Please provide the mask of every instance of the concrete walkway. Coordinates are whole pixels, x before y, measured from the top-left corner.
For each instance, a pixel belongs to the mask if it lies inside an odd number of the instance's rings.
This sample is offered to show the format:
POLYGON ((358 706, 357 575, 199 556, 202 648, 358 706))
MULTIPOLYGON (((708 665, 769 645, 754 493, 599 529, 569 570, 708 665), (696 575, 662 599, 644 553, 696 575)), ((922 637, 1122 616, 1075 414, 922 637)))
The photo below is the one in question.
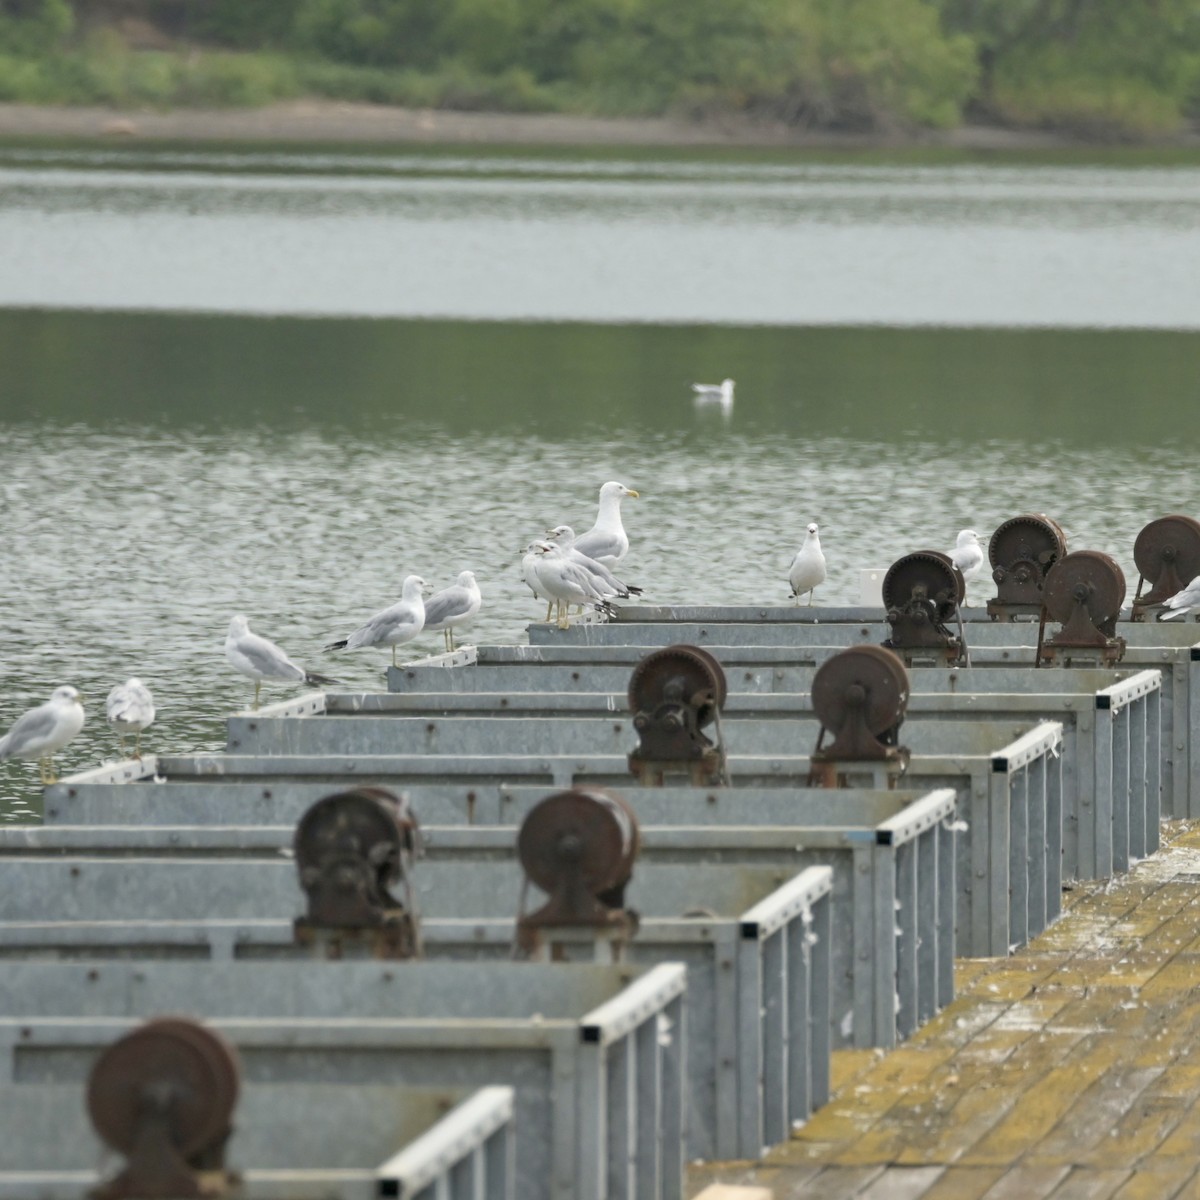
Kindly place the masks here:
POLYGON ((959 960, 956 1001, 893 1052, 843 1051, 834 1055, 834 1099, 760 1164, 695 1169, 688 1178, 692 1193, 713 1181, 768 1189, 780 1200, 1200 1200, 1200 822, 1168 822, 1161 852, 1107 885, 1080 885, 1066 896, 1067 912, 1050 930, 1009 959, 959 960))

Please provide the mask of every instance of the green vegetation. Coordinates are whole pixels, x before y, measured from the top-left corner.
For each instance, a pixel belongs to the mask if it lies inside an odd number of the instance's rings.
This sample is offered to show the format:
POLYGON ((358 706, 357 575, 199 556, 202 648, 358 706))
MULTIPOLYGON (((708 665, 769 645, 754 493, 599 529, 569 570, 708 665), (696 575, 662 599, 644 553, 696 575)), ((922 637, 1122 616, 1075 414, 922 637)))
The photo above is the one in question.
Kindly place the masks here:
POLYGON ((951 127, 967 117, 1015 127, 1059 129, 1109 141, 1169 135, 1200 115, 1200 0, 722 0, 121 0, 0 0, 0 100, 125 106, 256 105, 303 95, 470 110, 551 111, 604 115, 747 115, 821 129, 874 130, 951 127))

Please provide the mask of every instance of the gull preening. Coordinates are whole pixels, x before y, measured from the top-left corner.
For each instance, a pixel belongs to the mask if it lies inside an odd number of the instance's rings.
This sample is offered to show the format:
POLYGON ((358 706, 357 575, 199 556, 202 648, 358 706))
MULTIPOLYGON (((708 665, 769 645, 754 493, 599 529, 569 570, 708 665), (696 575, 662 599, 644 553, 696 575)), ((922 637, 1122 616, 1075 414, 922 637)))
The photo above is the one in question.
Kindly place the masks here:
POLYGON ((1164 602, 1164 610, 1158 614, 1157 620, 1162 621, 1185 618, 1194 606, 1200 605, 1200 576, 1196 576, 1188 585, 1164 602))
POLYGON ((727 378, 718 385, 695 383, 691 384, 696 404, 717 404, 726 412, 730 410, 733 404, 735 383, 733 379, 727 378))
POLYGON ((958 533, 955 547, 947 552, 954 566, 958 568, 964 579, 968 583, 978 576, 982 569, 985 559, 985 554, 977 533, 971 529, 964 529, 958 533))
POLYGON ((470 623, 481 608, 482 596, 473 572, 466 569, 458 575, 455 584, 434 594, 424 605, 424 630, 428 632, 443 632, 446 651, 451 652, 455 649, 454 629, 470 623))
POLYGON ((817 523, 810 523, 807 527, 804 541, 795 556, 789 570, 788 579, 792 593, 798 605, 802 594, 808 593, 808 604, 812 605, 815 588, 826 580, 826 561, 820 543, 817 523))
POLYGON ((224 647, 226 658, 236 671, 255 681, 254 709, 258 708, 262 683, 304 683, 314 686, 325 686, 338 683, 334 679, 311 672, 292 661, 282 649, 266 638, 251 632, 245 615, 237 614, 231 619, 224 647))
POLYGON ((642 595, 643 588, 629 584, 616 577, 606 566, 577 549, 574 530, 570 526, 560 525, 546 532, 544 540, 559 546, 569 560, 582 566, 592 577, 598 589, 605 593, 605 599, 616 598, 628 599, 631 595, 642 595))
POLYGON ((541 593, 558 606, 558 626, 562 629, 569 628, 569 605, 582 606, 590 605, 602 611, 609 612, 604 592, 597 584, 595 578, 583 565, 568 558, 560 546, 550 542, 543 541, 532 544, 531 552, 533 559, 532 569, 541 593))
POLYGON ((629 540, 622 523, 621 514, 621 500, 627 498, 638 499, 639 493, 616 481, 609 481, 600 488, 597 520, 592 528, 574 540, 574 549, 611 569, 628 553, 629 540))
POLYGON ((109 693, 106 700, 106 713, 108 724, 116 732, 122 757, 126 755, 124 735, 132 732, 135 736, 134 757, 140 759, 140 734, 155 720, 155 707, 151 692, 138 678, 132 677, 122 684, 116 685, 109 693))
POLYGON ((0 741, 0 760, 12 757, 38 760, 40 777, 43 784, 55 783, 52 759, 53 754, 67 745, 80 731, 84 725, 85 715, 79 692, 72 686, 63 686, 55 689, 48 701, 22 714, 0 741))
POLYGON ((397 667, 396 648, 415 639, 423 630, 425 623, 425 607, 422 597, 423 590, 427 585, 421 577, 410 574, 403 582, 401 600, 376 614, 346 638, 329 644, 325 647, 326 651, 345 649, 351 650, 369 647, 392 646, 392 665, 397 667))

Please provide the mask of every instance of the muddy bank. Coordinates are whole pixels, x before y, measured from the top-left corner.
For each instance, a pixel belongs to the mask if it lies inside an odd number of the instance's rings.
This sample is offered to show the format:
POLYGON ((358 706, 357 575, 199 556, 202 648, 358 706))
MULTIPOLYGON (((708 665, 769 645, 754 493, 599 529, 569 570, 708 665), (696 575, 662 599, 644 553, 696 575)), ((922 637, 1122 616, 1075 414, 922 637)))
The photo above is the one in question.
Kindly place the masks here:
MULTIPOLYGON (((968 126, 949 131, 911 134, 831 134, 739 119, 692 122, 675 119, 609 119, 562 115, 478 113, 419 110, 306 99, 255 109, 128 112, 101 108, 81 108, 0 104, 0 138, 141 140, 187 142, 283 142, 701 147, 706 146, 787 147, 819 149, 873 149, 935 147, 965 150, 1031 150, 1075 148, 1089 144, 1058 134, 968 126)), ((1200 132, 1195 129, 1160 145, 1175 147, 1200 146, 1200 132)))

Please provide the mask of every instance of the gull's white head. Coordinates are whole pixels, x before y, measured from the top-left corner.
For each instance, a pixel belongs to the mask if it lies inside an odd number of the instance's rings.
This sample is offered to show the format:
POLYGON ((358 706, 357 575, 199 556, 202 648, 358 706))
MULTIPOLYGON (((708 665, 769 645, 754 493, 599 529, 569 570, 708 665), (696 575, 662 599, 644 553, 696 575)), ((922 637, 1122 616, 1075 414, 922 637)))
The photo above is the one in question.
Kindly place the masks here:
POLYGON ((561 544, 569 545, 575 541, 575 532, 572 527, 565 525, 560 525, 546 531, 544 540, 561 544))
POLYGON ((51 693, 50 702, 57 704, 82 704, 80 693, 73 686, 62 686, 57 688, 51 693))
POLYGON ((623 498, 639 499, 639 493, 635 490, 629 488, 617 481, 608 481, 600 488, 600 496, 601 500, 612 497, 618 501, 623 498))
POLYGON ((979 542, 978 534, 973 529, 964 529, 958 533, 956 543, 957 547, 962 547, 979 542))
POLYGON ((247 633, 249 629, 247 618, 241 614, 236 614, 231 619, 229 629, 229 636, 234 638, 239 637, 247 633))
POLYGON ((559 553, 561 549, 558 545, 552 542, 542 540, 531 544, 531 551, 542 556, 549 554, 559 553))
POLYGON ((428 586, 424 579, 414 574, 406 577, 403 582, 402 589, 402 596, 406 599, 410 600, 421 595, 422 591, 428 586))
POLYGON ((818 524, 814 522, 807 525, 806 530, 809 535, 814 536, 818 535, 818 524))
POLYGON ((473 571, 465 570, 458 575, 456 582, 458 585, 468 589, 476 586, 476 580, 473 571))

